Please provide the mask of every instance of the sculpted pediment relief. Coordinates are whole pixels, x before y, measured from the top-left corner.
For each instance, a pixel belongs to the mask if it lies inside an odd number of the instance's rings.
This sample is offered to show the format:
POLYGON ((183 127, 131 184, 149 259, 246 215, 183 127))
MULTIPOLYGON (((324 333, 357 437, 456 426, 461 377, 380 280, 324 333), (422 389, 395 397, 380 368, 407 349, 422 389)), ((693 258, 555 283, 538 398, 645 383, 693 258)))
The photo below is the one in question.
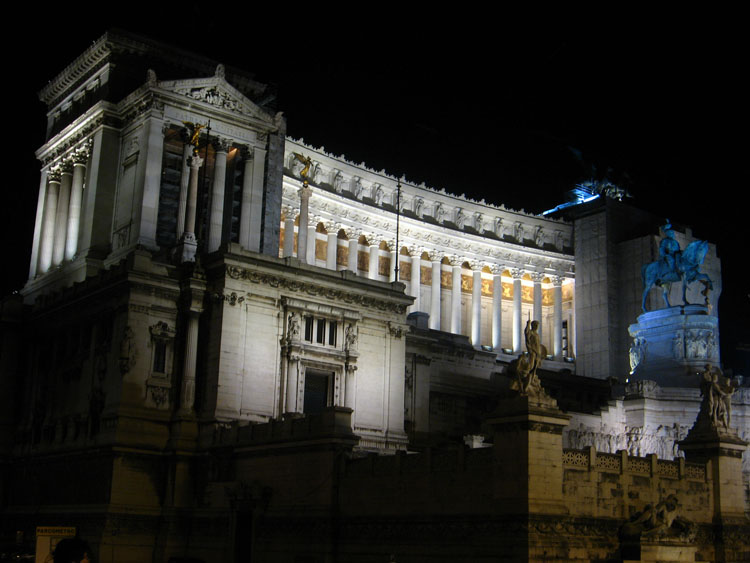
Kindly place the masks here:
POLYGON ((219 74, 206 78, 191 79, 159 82, 159 87, 183 96, 238 114, 260 120, 267 123, 271 126, 275 126, 274 117, 266 111, 258 106, 230 84, 219 74))

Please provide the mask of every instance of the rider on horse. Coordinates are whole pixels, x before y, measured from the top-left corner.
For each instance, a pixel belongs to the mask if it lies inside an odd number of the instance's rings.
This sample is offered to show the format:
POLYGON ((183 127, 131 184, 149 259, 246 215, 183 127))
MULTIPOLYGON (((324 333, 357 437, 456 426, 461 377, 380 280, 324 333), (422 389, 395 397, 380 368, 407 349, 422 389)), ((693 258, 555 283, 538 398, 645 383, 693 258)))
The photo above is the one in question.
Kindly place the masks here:
POLYGON ((661 229, 665 236, 662 240, 659 247, 660 259, 662 260, 664 272, 675 272, 678 268, 678 262, 681 251, 680 244, 675 238, 675 233, 668 218, 665 225, 661 229))

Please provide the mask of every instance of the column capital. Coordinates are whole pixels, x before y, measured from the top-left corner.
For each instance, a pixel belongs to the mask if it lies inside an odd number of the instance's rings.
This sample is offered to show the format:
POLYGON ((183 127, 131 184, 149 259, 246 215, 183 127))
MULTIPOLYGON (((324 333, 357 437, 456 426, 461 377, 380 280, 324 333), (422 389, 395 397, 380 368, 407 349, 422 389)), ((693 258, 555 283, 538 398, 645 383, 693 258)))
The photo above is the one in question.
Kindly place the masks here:
POLYGON ((341 228, 342 227, 340 223, 330 220, 324 222, 324 226, 326 230, 329 235, 333 234, 337 234, 338 232, 341 228))
POLYGON ((436 250, 430 250, 428 253, 429 257, 432 262, 441 262, 444 255, 444 253, 440 251, 436 250))
POLYGON ((87 164, 90 154, 89 145, 87 144, 82 147, 78 149, 76 149, 72 157, 72 165, 84 166, 87 164))
POLYGON ((242 157, 246 162, 254 160, 254 151, 252 145, 243 144, 245 145, 240 145, 240 153, 242 157))
POLYGON ((372 246, 378 247, 380 243, 378 241, 378 236, 376 233, 370 232, 368 233, 364 233, 370 247, 374 247, 372 246))
POLYGON ((543 280, 545 276, 543 273, 537 272, 532 272, 530 275, 534 283, 541 283, 543 280))
POLYGON ((353 240, 358 240, 362 233, 361 229, 350 227, 348 227, 344 229, 347 236, 347 237, 350 241, 353 240))
POLYGON ((458 267, 460 268, 465 260, 463 257, 456 255, 451 255, 449 256, 448 257, 449 261, 452 267, 458 267))
POLYGON ((313 216, 309 218, 308 225, 310 227, 317 227, 318 223, 322 222, 322 217, 318 216, 313 216))
POLYGON ((203 164, 204 163, 204 159, 197 155, 193 155, 189 160, 189 166, 193 169, 197 171, 203 164))
POLYGON ((66 159, 61 162, 60 168, 61 174, 66 174, 71 175, 73 171, 73 160, 71 159, 66 159))
POLYGON ((555 275, 551 277, 552 282, 554 287, 560 286, 562 285, 565 279, 565 277, 560 275, 555 275))
POLYGON ((296 216, 299 211, 299 209, 293 206, 289 205, 286 205, 282 206, 282 212, 283 212, 285 216, 285 220, 288 219, 291 214, 292 218, 296 217, 296 216))
POLYGON ((220 152, 227 153, 231 146, 231 142, 229 139, 218 136, 212 141, 212 145, 213 145, 216 152, 220 152))
POLYGON ((298 194, 302 202, 304 200, 308 200, 312 194, 312 188, 306 185, 304 185, 298 190, 298 194))
POLYGON ((510 270, 511 276, 514 280, 521 280, 525 273, 523 269, 517 268, 513 268, 510 270))
POLYGON ((478 270, 480 273, 485 264, 481 261, 477 260, 470 260, 469 263, 471 270, 477 272, 478 270))
POLYGON ((395 238, 390 240, 386 241, 386 244, 389 250, 389 251, 393 252, 397 251, 395 238))
POLYGON ((504 265, 500 264, 491 264, 490 267, 492 274, 498 276, 502 274, 502 273, 505 269, 504 265))
POLYGON ((58 183, 62 182, 61 181, 62 169, 58 166, 57 166, 53 168, 48 172, 48 180, 51 184, 53 182, 58 183))
POLYGON ((423 248, 415 245, 409 245, 407 248, 407 253, 408 251, 410 257, 414 258, 415 257, 420 257, 423 251, 423 248))

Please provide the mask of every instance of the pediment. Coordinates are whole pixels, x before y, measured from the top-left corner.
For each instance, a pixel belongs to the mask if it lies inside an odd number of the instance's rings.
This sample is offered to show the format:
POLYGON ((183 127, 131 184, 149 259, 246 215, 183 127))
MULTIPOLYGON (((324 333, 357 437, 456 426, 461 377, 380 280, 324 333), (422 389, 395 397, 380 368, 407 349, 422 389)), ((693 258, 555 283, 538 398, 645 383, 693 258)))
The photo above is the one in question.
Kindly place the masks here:
POLYGON ((270 127, 274 127, 274 116, 253 102, 224 78, 220 72, 217 75, 205 78, 187 79, 167 81, 159 81, 157 87, 208 105, 267 123, 270 127))

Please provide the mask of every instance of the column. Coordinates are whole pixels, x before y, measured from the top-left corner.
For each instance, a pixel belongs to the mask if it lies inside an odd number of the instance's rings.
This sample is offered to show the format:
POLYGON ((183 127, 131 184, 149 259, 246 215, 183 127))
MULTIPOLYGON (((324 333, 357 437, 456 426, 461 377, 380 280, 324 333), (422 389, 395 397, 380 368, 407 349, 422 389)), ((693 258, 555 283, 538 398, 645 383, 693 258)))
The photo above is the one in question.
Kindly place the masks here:
POLYGON ((300 199, 300 209, 298 233, 297 246, 297 257, 301 262, 306 263, 307 261, 306 253, 307 245, 307 227, 309 219, 309 199, 312 193, 312 189, 308 185, 303 185, 298 192, 300 199))
POLYGON ((441 314, 441 262, 443 254, 437 251, 430 251, 429 256, 431 263, 431 298, 430 309, 429 328, 436 330, 440 330, 441 314))
POLYGON ((332 221, 325 222, 325 226, 327 233, 327 243, 326 264, 326 268, 335 271, 337 267, 338 232, 340 228, 340 225, 332 221))
POLYGON ((299 371, 300 363, 298 354, 291 354, 289 357, 287 371, 285 411, 287 413, 291 413, 298 412, 297 405, 297 398, 299 394, 298 384, 299 380, 299 371))
POLYGON ((189 179, 190 169, 189 164, 191 152, 193 147, 187 142, 189 139, 186 129, 183 128, 181 135, 184 143, 183 150, 183 163, 180 181, 180 191, 178 205, 177 228, 177 240, 180 240, 184 231, 186 209, 187 205, 189 179))
POLYGON ((451 318, 450 331, 455 334, 461 334, 461 265, 463 261, 459 256, 451 256, 450 261, 452 268, 452 281, 451 304, 451 318))
POLYGON ((48 181, 45 200, 45 206, 43 222, 42 238, 40 248, 39 270, 41 274, 48 271, 52 264, 54 240, 58 198, 61 180, 61 173, 59 167, 50 171, 48 175, 48 181))
POLYGON ((412 312, 422 311, 420 292, 421 294, 421 258, 422 248, 411 245, 408 249, 409 254, 411 258, 411 273, 410 294, 416 298, 412 306, 412 312))
POLYGON ((389 279, 390 283, 396 281, 396 270, 399 258, 398 251, 395 240, 387 241, 387 245, 390 252, 389 279))
POLYGON ((481 287, 482 283, 481 270, 482 266, 481 262, 471 261, 472 275, 472 306, 471 329, 471 342, 473 346, 477 347, 481 346, 481 287))
POLYGON ((357 229, 347 228, 346 233, 349 240, 348 245, 348 254, 347 269, 355 273, 355 275, 358 271, 358 250, 359 246, 358 241, 361 231, 357 229))
POLYGON ((499 353, 502 351, 502 283, 501 276, 503 269, 503 265, 495 264, 491 266, 493 276, 492 328, 492 346, 495 351, 499 353))
POLYGON ((369 247, 369 254, 368 275, 369 279, 378 279, 379 261, 379 245, 374 234, 368 235, 369 247))
POLYGON ((198 342, 199 318, 199 313, 191 310, 189 312, 184 360, 183 373, 180 395, 180 411, 183 413, 193 412, 195 397, 196 366, 198 342))
POLYGON ((513 314, 512 337, 513 353, 518 354, 522 352, 523 343, 522 332, 522 283, 523 271, 515 268, 511 270, 511 275, 513 279, 513 314))
POLYGON ((531 274, 533 282, 533 305, 532 320, 535 320, 539 322, 538 331, 540 342, 543 342, 542 331, 542 288, 541 283, 544 277, 545 276, 541 273, 536 272, 531 274))
MULTIPOLYGON (((159 118, 151 117, 145 121, 141 138, 141 150, 140 154, 143 158, 139 158, 138 165, 142 183, 142 200, 139 207, 137 204, 135 216, 138 227, 138 243, 149 249, 157 249, 156 238, 156 232, 161 184, 164 138, 167 128, 166 124, 159 118)), ((136 193, 136 197, 141 194, 136 193)))
POLYGON ((320 217, 315 217, 308 223, 307 249, 306 260, 308 264, 316 265, 316 254, 317 226, 320 221, 320 217))
POLYGON ((215 151, 215 155, 214 174, 212 187, 211 204, 208 244, 208 252, 213 252, 219 249, 222 241, 222 230, 224 210, 224 199, 226 179, 226 171, 227 153, 229 149, 229 141, 218 137, 214 143, 215 151))
POLYGON ((35 221, 34 233, 29 272, 29 279, 34 279, 39 269, 40 255, 46 197, 48 170, 44 167, 41 172, 35 221))
POLYGON ((357 369, 357 366, 347 363, 345 371, 346 372, 345 379, 345 395, 344 406, 353 409, 355 408, 355 373, 357 369))
POLYGON ((83 188, 86 170, 86 165, 89 155, 89 148, 87 145, 85 148, 76 152, 73 161, 73 171, 67 228, 65 258, 67 260, 72 260, 78 251, 78 243, 81 215, 83 188))
POLYGON ((52 265, 55 266, 62 264, 65 256, 65 251, 68 221, 68 216, 72 179, 72 162, 66 161, 62 165, 61 178, 55 221, 52 265))
POLYGON ((199 175, 199 169, 203 163, 203 159, 195 154, 189 160, 190 172, 185 221, 180 252, 182 262, 189 261, 194 261, 197 244, 195 236, 195 228, 197 209, 197 198, 199 175))
POLYGON ((294 223, 297 212, 297 210, 290 206, 285 206, 284 209, 285 217, 284 224, 283 257, 290 257, 294 255, 294 223))
POLYGON ((562 359, 562 285, 564 278, 561 276, 555 276, 552 278, 553 286, 553 297, 554 301, 553 308, 553 357, 558 360, 562 359))

